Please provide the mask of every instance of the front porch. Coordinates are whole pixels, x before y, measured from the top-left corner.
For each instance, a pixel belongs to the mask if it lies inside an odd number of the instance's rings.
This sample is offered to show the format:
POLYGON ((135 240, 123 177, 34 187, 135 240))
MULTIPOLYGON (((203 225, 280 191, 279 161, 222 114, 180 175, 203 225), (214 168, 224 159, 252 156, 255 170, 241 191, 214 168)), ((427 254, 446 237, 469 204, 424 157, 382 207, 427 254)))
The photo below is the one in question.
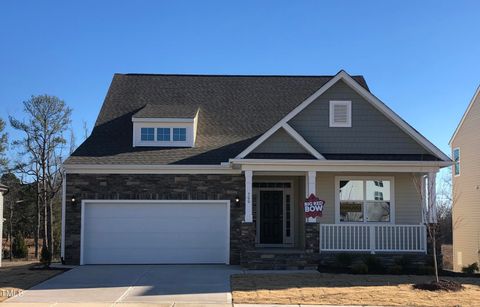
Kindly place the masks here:
POLYGON ((414 185, 432 176, 422 173, 368 173, 298 172, 259 172, 245 171, 245 219, 242 225, 242 242, 241 265, 250 269, 315 269, 323 259, 331 258, 334 253, 357 253, 387 255, 412 254, 421 256, 427 253, 427 235, 424 223, 424 200, 414 185), (305 218, 303 204, 305 197, 313 193, 326 202, 322 217, 313 218, 305 218), (344 196, 346 188, 349 196, 344 196), (363 192, 357 193, 360 186, 363 192), (362 196, 352 196, 356 193, 362 196))

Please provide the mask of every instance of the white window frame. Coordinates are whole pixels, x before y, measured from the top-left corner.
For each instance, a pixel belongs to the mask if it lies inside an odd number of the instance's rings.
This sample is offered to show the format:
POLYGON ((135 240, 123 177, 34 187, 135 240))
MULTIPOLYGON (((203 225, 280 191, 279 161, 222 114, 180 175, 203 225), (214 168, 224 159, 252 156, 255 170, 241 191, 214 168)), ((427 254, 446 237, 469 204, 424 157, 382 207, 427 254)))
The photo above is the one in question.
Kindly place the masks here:
POLYGON ((453 162, 454 162, 452 166, 453 168, 452 172, 455 177, 456 177, 460 176, 461 172, 461 152, 459 147, 454 147, 452 151, 452 158, 453 162), (458 151, 458 161, 455 161, 455 151, 458 151), (458 174, 456 174, 456 165, 458 162, 458 174))
POLYGON ((394 177, 390 176, 335 176, 335 224, 354 225, 356 224, 361 225, 367 225, 390 224, 395 224, 395 184, 394 177), (366 207, 364 204, 366 200, 366 181, 376 181, 374 180, 390 181, 390 222, 375 222, 366 220, 366 207), (363 214, 363 221, 359 222, 344 222, 340 221, 340 198, 339 196, 340 182, 345 180, 363 180, 363 202, 362 206, 363 214))
POLYGON ((141 127, 140 130, 140 141, 143 142, 152 142, 156 140, 156 128, 152 127, 141 127), (143 140, 142 137, 142 130, 144 129, 153 129, 153 140, 143 140))
POLYGON ((329 103, 329 126, 332 127, 352 127, 352 106, 351 101, 347 100, 331 100, 329 103), (345 123, 336 123, 334 120, 334 106, 336 105, 343 105, 347 106, 347 122, 345 123))

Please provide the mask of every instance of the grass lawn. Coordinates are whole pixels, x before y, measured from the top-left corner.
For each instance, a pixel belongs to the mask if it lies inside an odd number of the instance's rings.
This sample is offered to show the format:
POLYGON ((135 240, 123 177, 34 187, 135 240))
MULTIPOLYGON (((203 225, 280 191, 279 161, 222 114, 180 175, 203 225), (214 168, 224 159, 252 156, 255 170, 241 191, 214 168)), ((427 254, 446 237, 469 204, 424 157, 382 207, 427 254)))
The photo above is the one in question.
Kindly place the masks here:
POLYGON ((9 298, 9 294, 13 292, 17 293, 21 290, 25 290, 37 284, 54 276, 64 272, 63 270, 30 270, 30 268, 34 266, 35 262, 24 261, 14 262, 2 261, 2 267, 0 267, 0 302, 1 302, 9 298))
POLYGON ((392 275, 362 275, 311 273, 287 273, 283 274, 251 274, 233 275, 231 279, 233 302, 237 303, 290 304, 372 305, 403 306, 480 306, 480 278, 457 278, 447 277, 463 284, 466 289, 460 292, 434 292, 412 289, 412 283, 429 282, 434 278, 430 276, 392 275))

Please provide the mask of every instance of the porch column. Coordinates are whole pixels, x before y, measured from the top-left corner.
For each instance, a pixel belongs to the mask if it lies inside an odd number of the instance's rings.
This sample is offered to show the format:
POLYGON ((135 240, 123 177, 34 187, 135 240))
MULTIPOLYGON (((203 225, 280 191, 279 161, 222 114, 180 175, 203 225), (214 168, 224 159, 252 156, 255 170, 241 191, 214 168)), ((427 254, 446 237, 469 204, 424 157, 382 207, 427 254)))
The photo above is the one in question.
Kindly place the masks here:
MULTIPOLYGON (((314 171, 309 171, 306 177, 306 196, 307 198, 312 194, 316 195, 316 172, 314 171)), ((309 217, 304 220, 308 223, 316 223, 316 218, 309 217)))
POLYGON ((316 172, 314 171, 309 171, 306 180, 307 184, 306 191, 306 195, 308 198, 311 194, 315 194, 316 196, 316 172))
POLYGON ((245 215, 244 222, 247 223, 252 223, 253 221, 252 208, 252 183, 253 171, 249 170, 246 170, 245 173, 245 215))

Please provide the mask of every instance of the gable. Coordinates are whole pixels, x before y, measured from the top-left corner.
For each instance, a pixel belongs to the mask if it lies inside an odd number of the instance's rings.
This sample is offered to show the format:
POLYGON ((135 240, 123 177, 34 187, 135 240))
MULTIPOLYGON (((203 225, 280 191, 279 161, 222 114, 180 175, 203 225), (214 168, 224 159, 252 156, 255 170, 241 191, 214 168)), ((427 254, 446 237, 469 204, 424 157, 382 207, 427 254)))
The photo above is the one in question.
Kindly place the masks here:
POLYGON ((272 135, 256 148, 251 152, 256 153, 307 153, 309 152, 294 139, 282 128, 281 128, 272 135))
POLYGON ((449 143, 453 147, 459 146, 459 143, 465 143, 478 142, 479 138, 478 129, 480 126, 480 85, 475 94, 463 116, 451 139, 449 143))
POLYGON ((383 154, 425 155, 430 153, 414 139, 406 133, 395 123, 376 108, 368 101, 354 90, 341 79, 332 86, 288 122, 310 145, 323 155, 328 154, 383 154), (329 105, 331 100, 346 100, 351 101, 352 109, 352 119, 351 127, 329 127, 329 105))

